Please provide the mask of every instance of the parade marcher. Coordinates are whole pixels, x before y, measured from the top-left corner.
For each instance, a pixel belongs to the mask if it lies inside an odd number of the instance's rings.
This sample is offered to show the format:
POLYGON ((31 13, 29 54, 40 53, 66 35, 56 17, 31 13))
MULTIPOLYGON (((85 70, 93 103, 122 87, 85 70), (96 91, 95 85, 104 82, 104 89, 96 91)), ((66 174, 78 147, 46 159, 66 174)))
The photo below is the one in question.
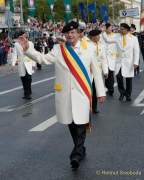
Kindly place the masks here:
POLYGON ((86 26, 87 25, 83 22, 79 22, 79 29, 78 27, 80 41, 82 47, 85 48, 87 47, 90 40, 85 34, 86 26))
POLYGON ((91 75, 93 74, 95 81, 98 100, 100 102, 104 102, 105 98, 105 90, 102 75, 98 65, 95 60, 96 58, 94 54, 94 47, 90 44, 85 48, 80 45, 78 29, 78 23, 73 21, 72 21, 63 27, 62 33, 64 33, 66 38, 66 43, 55 45, 51 52, 45 55, 42 54, 31 48, 27 42, 22 36, 20 42, 24 50, 26 55, 35 60, 39 62, 51 63, 55 63, 55 73, 56 78, 55 83, 55 91, 56 113, 58 122, 68 125, 74 144, 74 148, 70 156, 70 163, 73 169, 77 169, 79 166, 81 161, 85 156, 86 150, 84 146, 86 135, 86 126, 89 122, 92 93, 91 92, 91 75))
POLYGON ((139 45, 138 40, 136 37, 129 33, 130 29, 129 25, 125 23, 122 23, 120 26, 120 30, 121 34, 117 40, 119 55, 119 57, 117 61, 116 66, 115 72, 117 76, 118 89, 120 93, 120 95, 119 100, 122 101, 125 96, 127 101, 131 101, 132 85, 132 79, 134 76, 134 69, 138 67, 139 63, 139 45), (124 86, 123 78, 126 78, 126 89, 124 86))
POLYGON ((139 37, 138 37, 141 51, 143 59, 144 62, 144 29, 141 33, 140 31, 139 37))
MULTIPOLYGON (((136 28, 135 24, 131 24, 130 31, 130 33, 138 38, 139 41, 139 33, 136 32, 136 28)), ((136 69, 135 67, 134 74, 136 75, 140 73, 140 68, 139 65, 136 69)))
MULTIPOLYGON (((27 39, 28 40, 28 37, 25 31, 21 30, 15 33, 15 38, 18 40, 15 43, 13 50, 12 57, 12 66, 15 66, 18 62, 18 71, 22 82, 24 93, 23 99, 25 99, 30 100, 31 98, 32 91, 31 89, 32 77, 33 71, 34 73, 33 67, 35 64, 35 62, 31 60, 31 59, 24 55, 23 49, 22 48, 18 41, 19 37, 23 37, 27 39)), ((34 48, 34 46, 32 42, 28 41, 29 45, 30 47, 34 48)))
POLYGON ((108 73, 108 77, 109 78, 105 79, 105 83, 106 87, 108 90, 108 92, 107 92, 109 96, 113 96, 114 90, 114 76, 115 66, 117 58, 117 44, 115 43, 109 43, 109 41, 115 41, 117 37, 117 34, 112 32, 112 25, 109 23, 108 23, 104 26, 106 26, 106 31, 102 33, 102 37, 101 35, 102 40, 101 41, 105 43, 106 56, 107 58, 109 71, 108 73))
MULTIPOLYGON (((42 52, 43 52, 43 43, 41 39, 39 38, 38 37, 35 41, 34 47, 37 51, 42 52)), ((42 69, 42 65, 38 63, 37 64, 37 70, 41 70, 42 69)))
POLYGON ((132 35, 137 36, 136 28, 135 24, 131 24, 130 31, 132 35))
MULTIPOLYGON (((95 54, 96 58, 95 59, 98 63, 105 78, 109 77, 108 76, 108 65, 106 56, 105 47, 102 43, 101 44, 100 37, 101 31, 99 30, 91 30, 89 33, 90 38, 93 43, 95 47, 95 54)), ((93 90, 92 103, 92 112, 94 113, 98 113, 99 111, 97 109, 97 102, 96 91, 94 79, 92 85, 93 90)))

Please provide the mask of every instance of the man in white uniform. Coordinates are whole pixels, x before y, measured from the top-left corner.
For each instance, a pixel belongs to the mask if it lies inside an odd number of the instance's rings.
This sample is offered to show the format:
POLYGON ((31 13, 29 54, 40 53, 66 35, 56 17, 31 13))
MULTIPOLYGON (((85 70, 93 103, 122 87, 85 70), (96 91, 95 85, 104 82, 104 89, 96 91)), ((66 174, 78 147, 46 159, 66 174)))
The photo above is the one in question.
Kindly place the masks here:
POLYGON ((134 69, 138 67, 139 63, 139 52, 140 50, 138 41, 137 37, 136 37, 129 33, 130 29, 129 25, 125 23, 123 23, 120 25, 120 29, 121 33, 118 39, 117 40, 119 56, 119 58, 116 63, 116 65, 115 72, 117 76, 118 89, 120 93, 120 95, 119 100, 122 101, 126 96, 126 101, 131 101, 132 85, 132 79, 134 76, 134 69), (124 78, 126 79, 126 87, 124 87, 123 77, 124 78))
POLYGON ((108 63, 108 68, 109 70, 108 77, 105 81, 105 84, 108 90, 108 95, 113 96, 114 90, 114 76, 115 66, 117 58, 117 44, 115 43, 110 43, 110 41, 115 41, 117 37, 117 34, 112 32, 112 25, 109 23, 108 23, 104 26, 106 26, 106 31, 102 33, 101 39, 102 37, 102 42, 104 42, 105 46, 106 55, 108 63))
POLYGON ((65 25, 62 31, 65 35, 66 39, 66 43, 59 44, 54 46, 53 50, 49 54, 44 55, 31 48, 27 42, 27 40, 22 37, 20 42, 24 50, 26 55, 40 63, 44 62, 48 64, 51 63, 55 63, 55 73, 56 78, 55 83, 55 93, 56 113, 58 121, 63 124, 67 124, 69 128, 74 143, 74 147, 72 152, 70 156, 70 163, 72 168, 76 169, 80 166, 80 162, 85 156, 86 150, 84 146, 86 135, 86 126, 89 122, 89 118, 91 105, 91 97, 92 99, 91 90, 91 75, 93 75, 95 80, 98 100, 100 102, 104 102, 105 98, 105 90, 100 68, 95 60, 94 46, 90 44, 86 47, 82 47, 79 40, 78 23, 73 21, 65 25))
MULTIPOLYGON (((34 74, 33 66, 35 66, 35 62, 31 60, 31 59, 24 55, 23 49, 22 48, 18 41, 19 37, 22 36, 28 40, 28 37, 25 31, 21 30, 15 33, 15 38, 18 40, 15 43, 13 50, 12 57, 11 62, 12 60, 12 66, 16 66, 14 65, 18 64, 18 69, 19 75, 21 79, 23 87, 24 93, 23 99, 31 100, 32 89, 31 91, 32 76, 33 72, 34 74)), ((29 46, 33 48, 34 46, 32 42, 30 40, 29 42, 29 46)))
MULTIPOLYGON (((100 36, 101 32, 100 30, 92 30, 89 32, 89 36, 91 40, 95 47, 95 59, 98 63, 101 69, 101 71, 105 78, 109 77, 108 76, 108 65, 106 56, 105 47, 100 40, 100 36)), ((97 109, 97 99, 96 94, 95 83, 94 80, 92 84, 93 90, 92 106, 92 110, 94 114, 100 112, 97 109)))

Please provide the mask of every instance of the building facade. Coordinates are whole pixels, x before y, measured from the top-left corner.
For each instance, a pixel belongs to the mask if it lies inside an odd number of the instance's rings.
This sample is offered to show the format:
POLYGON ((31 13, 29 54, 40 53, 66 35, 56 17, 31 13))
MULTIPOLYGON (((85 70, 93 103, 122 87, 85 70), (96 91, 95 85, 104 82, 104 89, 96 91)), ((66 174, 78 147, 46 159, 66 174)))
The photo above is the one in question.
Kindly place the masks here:
POLYGON ((141 8, 141 0, 121 0, 122 3, 123 1, 125 8, 125 9, 134 8, 136 8, 136 6, 139 10, 139 15, 134 17, 128 17, 120 18, 121 23, 122 22, 125 22, 129 24, 130 25, 131 24, 135 24, 137 28, 138 32, 140 29, 140 22, 141 8))
POLYGON ((14 9, 14 13, 11 13, 10 11, 10 7, 8 5, 8 1, 6 0, 0 0, 0 26, 2 27, 6 27, 7 25, 8 20, 11 24, 11 22, 12 20, 16 22, 19 22, 20 20, 20 9, 19 7, 15 7, 15 2, 15 0, 13 0, 13 3, 15 8, 14 9))

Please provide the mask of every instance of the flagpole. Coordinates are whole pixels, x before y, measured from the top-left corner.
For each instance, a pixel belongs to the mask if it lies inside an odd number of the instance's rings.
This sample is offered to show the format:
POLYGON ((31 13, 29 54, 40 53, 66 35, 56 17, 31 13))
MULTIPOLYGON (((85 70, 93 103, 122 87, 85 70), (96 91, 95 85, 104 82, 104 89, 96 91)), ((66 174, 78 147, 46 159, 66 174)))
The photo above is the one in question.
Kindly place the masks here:
POLYGON ((78 15, 77 16, 77 20, 79 23, 79 0, 77 0, 78 4, 77 5, 77 9, 78 15))
POLYGON ((88 22, 89 24, 89 12, 88 8, 89 0, 87 0, 87 12, 88 22))
POLYGON ((114 0, 112 0, 112 13, 113 23, 114 25, 115 18, 114 5, 114 0))
POLYGON ((20 24, 23 25, 24 24, 23 15, 23 4, 22 0, 20 0, 20 24))

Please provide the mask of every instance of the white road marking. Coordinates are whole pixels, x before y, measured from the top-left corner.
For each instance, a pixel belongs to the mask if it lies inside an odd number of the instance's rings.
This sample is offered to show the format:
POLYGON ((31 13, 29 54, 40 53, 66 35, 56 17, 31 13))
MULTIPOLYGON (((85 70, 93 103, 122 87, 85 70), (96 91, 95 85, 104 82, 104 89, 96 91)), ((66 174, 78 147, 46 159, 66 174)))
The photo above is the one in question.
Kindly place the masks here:
POLYGON ((6 106, 1 108, 0 107, 0 112, 11 112, 12 111, 12 107, 14 106, 6 106))
POLYGON ((140 107, 144 107, 144 103, 140 103, 144 100, 144 89, 138 96, 133 103, 133 106, 140 107))
POLYGON ((44 131, 48 128, 55 124, 56 122, 57 124, 57 120, 56 116, 54 116, 52 117, 38 125, 28 131, 33 132, 40 132, 44 131))
POLYGON ((117 87, 117 83, 114 83, 114 87, 117 87))
MULTIPOLYGON (((144 107, 144 103, 141 102, 144 101, 144 89, 138 96, 135 100, 133 104, 133 106, 138 107, 144 107)), ((144 114, 144 110, 139 114, 142 115, 144 114)))
POLYGON ((144 114, 144 110, 139 114, 142 115, 144 114))
MULTIPOLYGON (((7 94, 14 91, 19 90, 23 88, 22 86, 18 86, 18 87, 4 91, 0 92, 0 96, 1 95, 7 94)), ((55 79, 55 77, 52 77, 38 81, 32 83, 32 86, 38 84, 42 83, 46 81, 49 81, 55 79)))
POLYGON ((39 102, 45 99, 55 95, 55 93, 51 93, 49 94, 48 94, 39 98, 32 101, 24 104, 24 105, 17 107, 12 106, 8 106, 0 108, 0 112, 11 112, 20 110, 33 105, 34 104, 39 102))

